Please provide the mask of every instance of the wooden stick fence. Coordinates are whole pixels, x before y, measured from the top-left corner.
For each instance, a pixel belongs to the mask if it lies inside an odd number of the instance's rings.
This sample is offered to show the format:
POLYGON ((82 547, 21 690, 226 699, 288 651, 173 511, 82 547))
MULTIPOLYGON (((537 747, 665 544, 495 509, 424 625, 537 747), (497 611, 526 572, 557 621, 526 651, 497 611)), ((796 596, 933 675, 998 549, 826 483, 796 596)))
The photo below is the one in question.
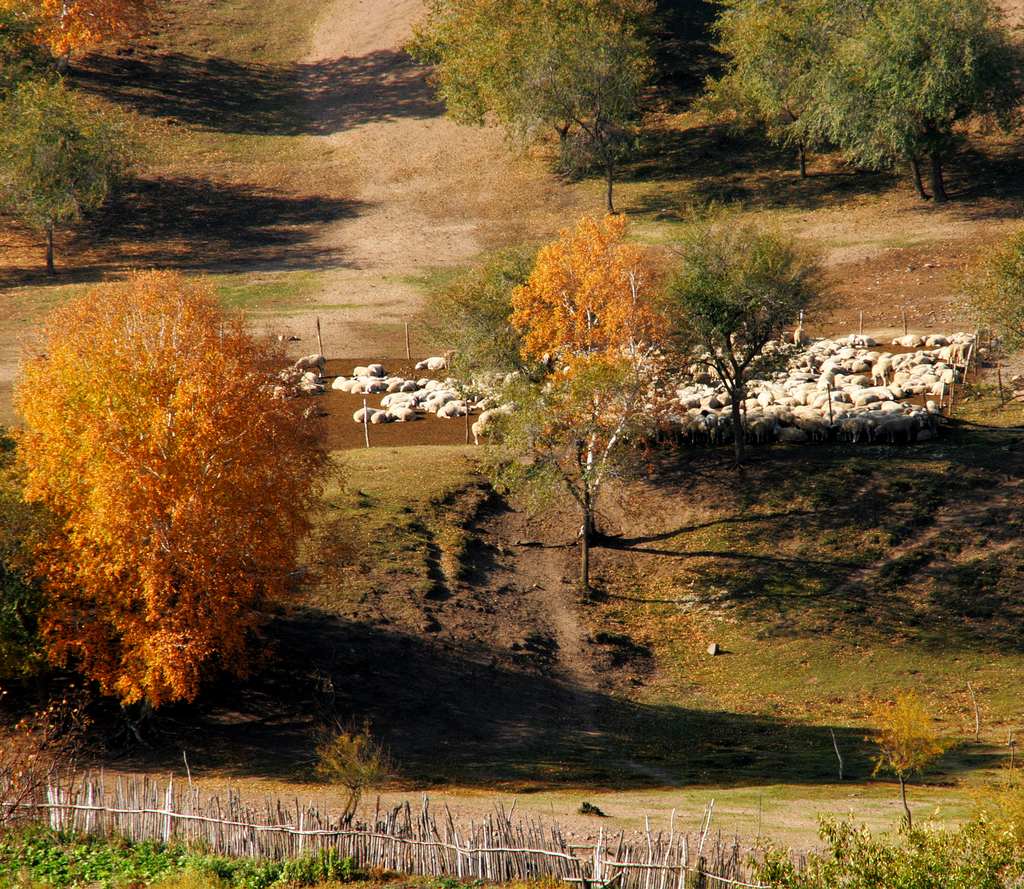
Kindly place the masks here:
POLYGON ((648 823, 640 838, 601 832, 596 844, 574 844, 557 823, 513 815, 501 806, 481 820, 458 823, 446 805, 439 817, 425 796, 416 811, 408 802, 382 813, 379 806, 369 822, 332 817, 310 804, 267 797, 260 806, 244 800, 237 792, 229 790, 225 796, 206 796, 195 786, 143 777, 104 781, 102 777, 89 776, 42 784, 33 799, 4 807, 8 797, 0 779, 0 819, 40 822, 62 831, 184 844, 227 856, 272 859, 296 857, 329 850, 351 859, 358 868, 492 882, 549 879, 580 885, 624 889, 710 889, 715 886, 761 887, 752 881, 749 856, 738 841, 710 835, 711 807, 698 834, 677 831, 674 811, 668 833, 653 833, 648 823))

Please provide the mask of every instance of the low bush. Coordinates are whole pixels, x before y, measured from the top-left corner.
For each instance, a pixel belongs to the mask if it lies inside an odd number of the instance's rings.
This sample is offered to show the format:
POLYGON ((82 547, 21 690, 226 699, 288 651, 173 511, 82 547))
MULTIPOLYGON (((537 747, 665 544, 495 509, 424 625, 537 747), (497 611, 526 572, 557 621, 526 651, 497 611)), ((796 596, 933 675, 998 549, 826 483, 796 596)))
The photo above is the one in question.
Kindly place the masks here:
POLYGON ((980 818, 954 830, 933 828, 905 830, 898 839, 875 836, 849 822, 823 821, 820 834, 827 851, 810 854, 805 868, 797 869, 787 853, 776 850, 768 852, 756 875, 758 881, 779 889, 936 889, 1008 889, 1019 886, 1024 878, 1024 850, 1015 833, 980 818))
POLYGON ((358 876, 350 859, 329 850, 306 856, 282 861, 235 859, 200 853, 181 846, 147 842, 135 843, 74 836, 37 828, 8 833, 0 838, 0 886, 40 884, 55 889, 87 886, 99 889, 120 889, 127 886, 150 885, 179 889, 267 889, 274 886, 311 886, 327 882, 349 882, 358 876))

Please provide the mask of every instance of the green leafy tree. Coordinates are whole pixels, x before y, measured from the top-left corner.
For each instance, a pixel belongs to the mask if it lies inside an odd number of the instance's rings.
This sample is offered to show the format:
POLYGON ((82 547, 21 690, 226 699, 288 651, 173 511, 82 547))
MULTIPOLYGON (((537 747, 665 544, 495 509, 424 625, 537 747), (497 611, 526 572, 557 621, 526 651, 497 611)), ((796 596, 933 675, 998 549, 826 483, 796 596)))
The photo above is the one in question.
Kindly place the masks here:
POLYGON ((1000 333, 1006 346, 1012 350, 1024 349, 1024 231, 1014 234, 984 258, 967 282, 970 304, 980 323, 993 327, 1000 333))
POLYGON ((409 48, 422 63, 434 65, 439 93, 455 120, 479 125, 493 118, 518 140, 533 141, 551 131, 558 132, 563 167, 573 174, 594 166, 605 172, 607 210, 613 210, 613 186, 617 165, 634 142, 642 95, 653 69, 646 27, 654 6, 646 0, 433 0, 409 48))
POLYGON ((680 243, 681 264, 665 291, 665 310, 672 323, 676 347, 687 362, 696 359, 717 376, 730 396, 737 465, 743 462, 745 453, 741 406, 746 396, 746 381, 769 370, 786 353, 768 348, 770 343, 781 338, 783 330, 822 302, 823 284, 817 260, 787 237, 751 224, 734 224, 724 221, 695 224, 680 243))
POLYGON ((877 169, 908 163, 919 195, 927 198, 921 175, 921 160, 929 161, 932 194, 937 203, 947 200, 943 171, 945 162, 957 148, 959 126, 972 118, 991 117, 1008 127, 1020 99, 1019 52, 1011 42, 999 12, 990 0, 877 0, 854 33, 839 41, 826 64, 821 100, 812 129, 841 147, 854 162, 877 169))
POLYGON ((722 0, 723 10, 714 26, 716 38, 715 48, 726 60, 723 75, 707 80, 704 104, 714 113, 733 113, 762 127, 770 140, 796 150, 801 178, 807 176, 806 151, 814 145, 816 136, 806 126, 805 116, 820 96, 822 63, 830 51, 836 16, 834 0, 782 0, 768 4, 760 0, 722 0))
POLYGON ((491 455, 491 473, 498 490, 521 492, 533 510, 548 506, 556 491, 568 492, 579 508, 582 519, 579 535, 580 551, 580 586, 583 592, 591 591, 591 545, 595 534, 598 503, 608 481, 634 473, 638 457, 632 443, 653 430, 653 418, 646 405, 652 378, 642 363, 592 360, 579 363, 571 374, 556 374, 541 385, 521 381, 508 389, 504 395, 516 408, 501 424, 501 447, 491 455))
POLYGON ((929 713, 920 697, 912 691, 898 694, 894 703, 881 703, 874 708, 874 719, 878 726, 875 742, 878 750, 874 760, 875 764, 874 774, 885 772, 893 774, 899 782, 902 803, 908 828, 912 828, 912 815, 907 801, 906 784, 913 775, 920 774, 943 754, 947 745, 940 737, 929 713))
POLYGON ((6 206, 25 223, 46 235, 46 272, 54 274, 54 233, 57 226, 79 221, 84 214, 100 207, 128 170, 134 150, 134 142, 123 119, 100 109, 60 83, 36 80, 22 83, 0 108, 0 193, 6 206))
POLYGON ((429 294, 420 316, 422 324, 431 338, 455 352, 449 364, 459 379, 468 380, 476 375, 494 372, 504 373, 529 369, 533 364, 522 357, 522 333, 511 324, 513 290, 528 281, 537 251, 527 248, 510 248, 495 253, 479 265, 461 274, 429 294))
POLYGON ((40 75, 53 66, 53 60, 37 38, 40 24, 33 15, 33 11, 27 2, 6 7, 0 5, 0 98, 4 97, 20 83, 29 78, 40 75))
POLYGON ((46 662, 38 632, 38 619, 43 603, 42 593, 32 577, 32 562, 34 547, 44 536, 51 520, 46 510, 34 504, 27 504, 23 498, 22 478, 14 459, 14 442, 0 431, 0 680, 18 679, 36 673, 46 662))

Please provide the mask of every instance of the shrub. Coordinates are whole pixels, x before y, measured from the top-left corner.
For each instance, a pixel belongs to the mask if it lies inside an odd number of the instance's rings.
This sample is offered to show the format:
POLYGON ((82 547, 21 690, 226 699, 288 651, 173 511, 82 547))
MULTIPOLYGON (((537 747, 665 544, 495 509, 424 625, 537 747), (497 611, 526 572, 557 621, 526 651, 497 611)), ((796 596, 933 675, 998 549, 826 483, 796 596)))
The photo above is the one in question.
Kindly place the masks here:
POLYGON ((361 730, 351 727, 336 727, 326 732, 317 747, 317 774, 327 781, 344 787, 348 794, 343 817, 353 817, 363 793, 386 782, 392 773, 392 766, 389 755, 383 745, 372 737, 368 725, 364 724, 361 730))

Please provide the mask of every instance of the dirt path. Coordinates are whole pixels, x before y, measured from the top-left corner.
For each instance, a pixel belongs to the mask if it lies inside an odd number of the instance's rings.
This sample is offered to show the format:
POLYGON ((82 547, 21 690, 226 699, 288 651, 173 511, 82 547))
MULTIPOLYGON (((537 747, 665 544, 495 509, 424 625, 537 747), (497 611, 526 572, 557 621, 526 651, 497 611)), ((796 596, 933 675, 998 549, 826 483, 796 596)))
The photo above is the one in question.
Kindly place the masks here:
MULTIPOLYGON (((359 211, 351 217, 326 226, 311 251, 337 251, 345 265, 327 274, 325 288, 351 308, 336 310, 326 320, 330 341, 358 348, 358 355, 394 347, 394 341, 380 325, 397 325, 414 314, 423 296, 416 280, 436 268, 463 265, 484 250, 509 243, 543 237, 564 222, 576 200, 573 192, 549 173, 543 163, 511 150, 499 129, 463 127, 445 117, 424 72, 402 51, 424 6, 422 0, 336 0, 328 5, 315 27, 309 55, 304 61, 308 73, 309 116, 317 122, 316 155, 328 159, 332 177, 345 184, 359 211), (340 70, 359 72, 344 78, 330 78, 321 73, 340 70)), ((291 317, 292 327, 308 327, 308 318, 291 317)))

